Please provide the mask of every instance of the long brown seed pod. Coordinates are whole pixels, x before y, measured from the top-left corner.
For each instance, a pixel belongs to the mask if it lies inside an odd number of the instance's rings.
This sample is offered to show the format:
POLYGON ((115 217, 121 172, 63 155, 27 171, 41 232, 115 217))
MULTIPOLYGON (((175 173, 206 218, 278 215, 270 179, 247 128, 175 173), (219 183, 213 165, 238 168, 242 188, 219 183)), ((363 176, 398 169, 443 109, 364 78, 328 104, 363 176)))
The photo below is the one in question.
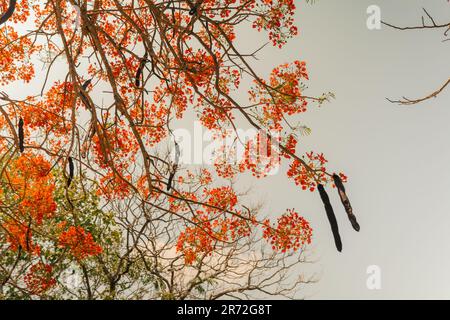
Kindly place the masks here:
POLYGON ((360 226, 357 221, 356 217, 353 213, 353 210, 349 200, 346 194, 345 188, 341 179, 338 175, 334 174, 333 177, 334 182, 338 190, 339 196, 347 214, 348 218, 352 225, 355 231, 359 232, 360 230, 360 226))
POLYGON ((199 7, 202 1, 197 1, 197 2, 193 4, 189 12, 189 15, 193 16, 193 15, 197 14, 198 7, 199 7))
POLYGON ((174 164, 171 172, 170 173, 168 180, 167 187, 167 191, 171 191, 170 190, 172 187, 172 182, 176 172, 178 166, 176 165, 178 164, 174 164))
POLYGON ((167 187, 167 191, 171 191, 170 190, 172 186, 172 183, 175 173, 173 170, 170 174, 170 175, 168 179, 167 187))
POLYGON ((191 10, 190 8, 189 15, 191 15, 191 16, 197 13, 197 9, 195 5, 191 10))
POLYGON ((23 125, 24 127, 24 122, 22 118, 19 119, 18 129, 19 147, 20 152, 23 153, 24 151, 24 132, 23 125))
POLYGON ((334 239, 337 250, 340 252, 342 251, 342 243, 339 232, 337 221, 332 207, 327 193, 326 192, 323 186, 324 185, 319 184, 318 186, 318 190, 325 208, 326 213, 330 224, 334 239))
POLYGON ((9 6, 7 10, 0 18, 0 25, 4 23, 8 20, 10 19, 13 14, 15 10, 17 0, 10 0, 9 2, 9 6))
POLYGON ((136 87, 140 87, 141 84, 140 81, 143 71, 144 68, 147 61, 147 52, 141 60, 140 63, 136 72, 135 79, 135 83, 136 87))
POLYGON ((88 87, 91 83, 92 82, 92 78, 87 80, 83 83, 82 88, 85 92, 86 91, 88 87))
POLYGON ((74 173, 74 166, 73 161, 71 157, 68 157, 69 172, 69 176, 67 182, 67 187, 70 187, 71 183, 73 179, 74 173))
POLYGON ((26 236, 26 251, 30 252, 30 248, 31 232, 31 228, 32 220, 30 216, 29 222, 27 227, 26 236))
POLYGON ((172 186, 172 182, 179 164, 180 152, 179 143, 178 145, 177 141, 174 141, 175 145, 175 161, 172 167, 172 170, 169 176, 167 187, 167 191, 171 191, 170 190, 172 186))

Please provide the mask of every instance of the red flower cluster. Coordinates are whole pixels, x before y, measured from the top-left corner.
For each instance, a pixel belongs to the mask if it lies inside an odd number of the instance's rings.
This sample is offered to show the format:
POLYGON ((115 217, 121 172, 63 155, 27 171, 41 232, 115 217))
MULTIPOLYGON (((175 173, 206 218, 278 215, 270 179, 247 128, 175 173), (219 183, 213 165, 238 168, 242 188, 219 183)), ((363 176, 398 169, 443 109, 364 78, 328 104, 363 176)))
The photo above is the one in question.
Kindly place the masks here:
POLYGON ((259 104, 263 106, 263 119, 269 129, 281 131, 282 129, 281 122, 286 115, 293 115, 307 111, 307 102, 302 95, 302 79, 309 80, 305 62, 297 60, 290 64, 283 64, 274 69, 271 73, 269 83, 260 83, 255 80, 256 86, 250 90, 250 100, 255 103, 259 104))
POLYGON ((52 174, 50 172, 50 163, 41 156, 30 155, 22 156, 14 160, 8 172, 10 179, 10 186, 14 186, 14 191, 19 195, 17 200, 21 200, 19 206, 20 212, 29 214, 37 224, 41 224, 43 219, 52 217, 56 209, 56 204, 53 198, 55 187, 52 174))
POLYGON ((25 276, 24 281, 28 289, 32 294, 36 295, 40 295, 44 293, 54 286, 56 285, 56 280, 52 276, 52 265, 46 264, 39 262, 33 265, 25 276))
POLYGON ((285 43, 286 45, 288 39, 298 34, 298 30, 296 26, 294 26, 294 13, 296 8, 293 0, 262 0, 261 3, 257 3, 255 10, 261 13, 257 20, 254 20, 253 27, 260 31, 263 29, 269 32, 269 38, 274 46, 278 46, 280 49, 285 43))
MULTIPOLYGON (((289 135, 285 144, 286 149, 293 154, 295 154, 296 148, 298 142, 296 138, 292 135, 289 135)), ((283 152, 284 157, 288 159, 290 159, 291 158, 289 154, 287 152, 283 152)))
POLYGON ((127 182, 131 183, 131 176, 127 174, 121 177, 113 173, 109 173, 103 177, 99 179, 100 187, 97 191, 98 195, 102 195, 108 199, 123 199, 127 197, 130 193, 130 186, 127 182))
POLYGON ((204 193, 207 198, 205 202, 210 206, 204 206, 205 211, 197 210, 195 218, 193 219, 194 225, 188 227, 179 235, 176 248, 178 252, 182 252, 184 256, 186 264, 192 264, 198 256, 204 254, 211 255, 217 244, 221 242, 232 241, 242 237, 248 237, 251 232, 251 226, 255 224, 255 220, 238 210, 233 211, 234 215, 224 211, 232 211, 238 201, 238 199, 232 188, 225 186, 212 189, 205 189, 204 193))
POLYGON ((234 208, 238 200, 236 195, 231 187, 227 186, 215 188, 209 190, 205 189, 204 193, 208 196, 207 204, 221 209, 216 209, 204 206, 207 212, 216 212, 222 210, 230 210, 234 208))
POLYGON ((267 176, 271 171, 280 165, 281 158, 277 146, 273 143, 268 135, 258 133, 254 139, 247 142, 245 146, 244 155, 243 159, 240 164, 240 171, 242 172, 246 169, 251 171, 253 176, 260 178, 267 176))
POLYGON ((285 214, 278 218, 278 224, 274 227, 270 225, 270 221, 267 219, 264 223, 264 232, 263 234, 264 238, 270 241, 273 250, 285 252, 290 251, 288 250, 296 251, 306 244, 311 244, 312 230, 309 224, 304 218, 299 216, 294 210, 288 210, 285 214))
POLYGON ((99 254, 102 252, 102 248, 94 241, 91 233, 85 231, 84 228, 80 227, 70 226, 67 231, 62 232, 59 238, 59 244, 61 247, 65 247, 69 249, 71 254, 78 260, 82 260, 90 256, 94 256, 99 254))
POLYGON ((293 178, 296 185, 300 185, 304 191, 308 189, 313 192, 317 186, 317 181, 324 185, 333 180, 326 173, 325 163, 329 162, 325 159, 323 154, 317 154, 311 151, 310 153, 306 153, 307 163, 311 170, 309 170, 302 164, 300 160, 296 159, 292 162, 289 169, 287 173, 288 177, 293 178))
POLYGON ((8 235, 6 239, 11 244, 11 250, 16 251, 20 248, 26 252, 31 253, 38 255, 40 254, 40 246, 33 243, 32 235, 32 230, 29 226, 11 219, 10 221, 5 222, 2 226, 8 235))
POLYGON ((33 238, 32 229, 42 224, 44 219, 52 218, 56 210, 56 203, 54 199, 54 193, 55 187, 52 174, 50 172, 50 163, 42 157, 27 153, 11 161, 10 166, 4 171, 8 179, 8 183, 3 185, 7 189, 3 189, 0 185, 0 202, 6 199, 12 195, 11 200, 17 203, 15 219, 9 219, 2 223, 3 229, 7 231, 7 240, 10 244, 12 250, 16 250, 20 247, 26 252, 38 255, 40 251, 39 245, 33 243, 33 238))
MULTIPOLYGON (((184 256, 186 264, 191 265, 199 255, 211 255, 218 244, 228 241, 233 241, 239 238, 250 236, 251 230, 251 225, 255 224, 254 219, 253 221, 249 221, 238 216, 215 218, 201 211, 197 211, 198 215, 193 221, 197 224, 193 227, 187 227, 184 232, 181 232, 177 242, 176 248, 178 252, 182 252, 184 256)), ((237 215, 241 215, 241 212, 236 212, 237 215)))
MULTIPOLYGON (((169 210, 172 212, 182 213, 185 212, 189 212, 190 210, 188 203, 184 200, 177 199, 169 196, 168 200, 170 207, 169 205, 169 210)), ((195 194, 190 192, 184 191, 183 191, 178 194, 177 194, 180 198, 188 200, 196 201, 198 200, 195 194)))

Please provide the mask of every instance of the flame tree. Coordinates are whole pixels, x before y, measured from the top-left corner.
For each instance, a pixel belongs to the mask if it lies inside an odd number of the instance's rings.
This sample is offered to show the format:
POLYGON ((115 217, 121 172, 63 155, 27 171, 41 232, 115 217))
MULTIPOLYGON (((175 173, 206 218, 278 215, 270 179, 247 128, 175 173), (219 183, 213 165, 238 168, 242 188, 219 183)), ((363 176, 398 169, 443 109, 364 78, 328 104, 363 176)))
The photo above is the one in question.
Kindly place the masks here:
POLYGON ((238 50, 239 26, 266 33, 270 43, 280 48, 299 31, 294 24, 294 0, 218 0, 180 1, 164 0, 26 1, 2 0, 0 4, 2 14, 0 30, 0 128, 0 294, 2 298, 155 299, 198 299, 243 298, 265 295, 294 297, 303 284, 315 280, 299 275, 298 267, 305 259, 305 249, 312 239, 312 226, 294 209, 282 208, 269 219, 260 206, 245 205, 249 196, 236 188, 235 179, 247 172, 262 179, 283 160, 289 163, 287 175, 301 190, 320 191, 338 248, 342 247, 334 213, 325 190, 326 185, 337 186, 344 206, 355 229, 360 230, 343 187, 346 175, 327 171, 325 155, 314 152, 298 153, 297 141, 307 128, 292 124, 292 118, 328 100, 331 94, 315 97, 304 94, 308 77, 305 61, 295 61, 275 66, 267 79, 258 75, 252 66, 256 53, 244 54, 238 50), (179 163, 178 143, 172 140, 174 125, 182 119, 197 119, 218 138, 229 137, 242 122, 259 132, 253 140, 242 142, 244 155, 238 162, 216 157, 213 166, 194 167, 179 163), (33 93, 17 97, 17 87, 29 82, 33 93), (260 157, 261 144, 270 156, 260 157))

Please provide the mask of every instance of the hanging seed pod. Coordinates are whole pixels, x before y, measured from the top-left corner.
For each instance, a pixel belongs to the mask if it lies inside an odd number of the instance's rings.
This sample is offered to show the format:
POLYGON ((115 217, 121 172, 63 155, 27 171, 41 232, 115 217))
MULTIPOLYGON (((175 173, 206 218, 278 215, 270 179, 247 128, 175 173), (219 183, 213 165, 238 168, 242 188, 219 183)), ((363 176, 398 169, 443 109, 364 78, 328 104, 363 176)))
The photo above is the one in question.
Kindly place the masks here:
POLYGON ((31 229, 32 219, 30 218, 27 228, 26 235, 26 251, 29 252, 30 250, 31 231, 31 229))
POLYGON ((171 191, 170 190, 172 186, 172 184, 173 178, 175 174, 175 172, 171 172, 168 180, 167 187, 167 191, 171 191))
POLYGON ((190 15, 192 16, 196 14, 197 12, 198 3, 196 4, 190 9, 189 14, 190 15))
POLYGON ((82 88, 85 92, 90 84, 91 84, 92 80, 93 79, 88 79, 90 80, 87 80, 83 83, 82 88))
POLYGON ((319 184, 318 186, 318 190, 326 211, 328 219, 330 224, 334 239, 337 250, 340 252, 342 251, 342 244, 339 232, 337 221, 327 193, 326 192, 323 186, 324 185, 319 184))
POLYGON ((135 80, 135 86, 139 88, 140 86, 140 78, 142 73, 142 69, 139 67, 136 73, 135 80))
POLYGON ((81 100, 87 109, 91 109, 89 101, 82 91, 79 92, 81 100))
POLYGON ((167 191, 171 191, 170 190, 172 187, 172 182, 176 172, 177 166, 178 165, 174 164, 171 172, 168 179, 167 187, 167 191))
POLYGON ((136 72, 135 79, 135 86, 139 88, 141 84, 140 81, 143 71, 144 68, 147 61, 146 56, 148 55, 144 55, 144 56, 141 61, 136 72))
POLYGON ((172 186, 172 182, 179 164, 180 152, 179 144, 175 141, 174 140, 175 146, 175 162, 172 167, 172 170, 169 177, 167 187, 167 191, 169 191, 170 190, 172 186))
POLYGON ((342 203, 348 216, 348 218, 352 225, 355 231, 359 232, 360 230, 360 226, 357 221, 356 217, 353 213, 352 207, 348 198, 346 194, 345 188, 341 179, 338 175, 334 174, 333 177, 334 182, 338 190, 339 195, 342 203))
POLYGON ((74 173, 74 166, 73 161, 71 157, 68 157, 69 171, 69 176, 67 182, 67 187, 70 187, 71 183, 73 179, 74 173))
POLYGON ((18 129, 19 147, 20 152, 23 153, 24 151, 24 132, 23 125, 24 127, 24 122, 22 118, 19 119, 18 129))
POLYGON ((9 2, 9 6, 7 10, 0 18, 0 25, 4 23, 10 19, 13 14, 15 10, 17 0, 10 0, 9 2))

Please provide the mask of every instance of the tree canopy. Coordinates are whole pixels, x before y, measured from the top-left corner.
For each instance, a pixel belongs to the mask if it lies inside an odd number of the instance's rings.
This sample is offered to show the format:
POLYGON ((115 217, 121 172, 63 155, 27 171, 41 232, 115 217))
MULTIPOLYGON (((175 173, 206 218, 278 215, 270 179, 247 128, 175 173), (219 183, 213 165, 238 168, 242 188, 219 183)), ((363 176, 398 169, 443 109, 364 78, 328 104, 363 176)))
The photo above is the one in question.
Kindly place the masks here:
POLYGON ((312 227, 295 208, 282 208, 270 215, 257 205, 246 203, 247 194, 236 188, 236 179, 248 173, 261 180, 286 161, 289 167, 285 174, 302 190, 321 193, 311 199, 323 199, 338 249, 342 249, 333 210, 325 190, 326 186, 337 186, 342 201, 355 229, 360 231, 343 185, 348 178, 341 172, 327 169, 328 161, 322 153, 302 150, 297 146, 301 136, 309 133, 310 129, 294 122, 302 114, 334 97, 331 93, 317 97, 306 94, 309 77, 306 62, 299 60, 275 65, 267 78, 258 74, 252 66, 262 46, 249 53, 239 51, 239 28, 263 32, 271 45, 281 48, 299 32, 294 24, 295 0, 84 0, 14 1, 0 1, 2 16, 0 31, 0 129, 0 295, 4 298, 156 299, 217 298, 223 297, 244 298, 253 295, 294 296, 302 284, 314 280, 292 272, 306 257, 305 249, 312 239, 312 227), (175 132, 177 120, 198 121, 218 139, 235 138, 215 154, 212 166, 192 166, 180 162, 180 151, 175 132), (244 142, 237 132, 243 124, 258 133, 244 142), (11 94, 12 88, 27 85, 34 93, 11 94), (243 149, 242 157, 235 157, 238 145, 243 149))

